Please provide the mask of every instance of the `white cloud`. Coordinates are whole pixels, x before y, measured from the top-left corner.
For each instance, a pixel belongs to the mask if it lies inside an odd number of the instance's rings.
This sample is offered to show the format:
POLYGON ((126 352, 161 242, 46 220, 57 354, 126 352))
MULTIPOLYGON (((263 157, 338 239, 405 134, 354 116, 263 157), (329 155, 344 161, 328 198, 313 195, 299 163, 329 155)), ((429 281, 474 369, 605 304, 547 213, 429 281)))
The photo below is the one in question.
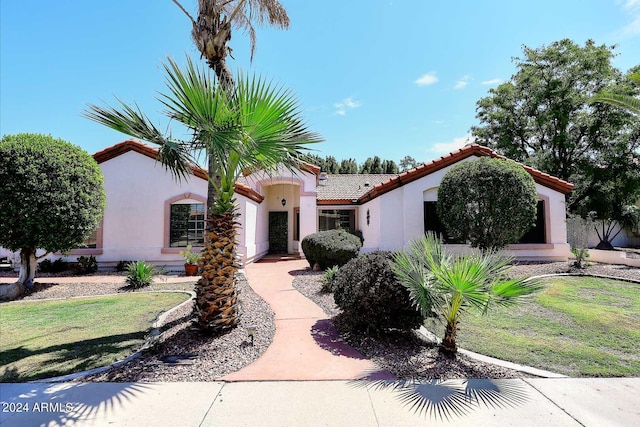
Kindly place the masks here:
POLYGON ((421 76, 421 77, 413 82, 419 86, 425 86, 435 84, 438 80, 438 79, 435 72, 431 72, 421 76))
POLYGON ((502 83, 502 79, 498 78, 493 78, 495 79, 486 80, 481 82, 482 85, 494 85, 502 83))
POLYGON ((466 75, 464 76, 458 80, 454 86, 454 89, 461 89, 465 88, 468 84, 470 80, 470 76, 468 75, 466 75))
POLYGON ((626 39, 635 37, 640 35, 640 0, 622 0, 622 8, 625 14, 629 17, 630 21, 623 27, 617 32, 619 37, 626 39))
POLYGON ((333 104, 336 109, 335 114, 343 116, 346 115, 347 111, 353 109, 360 107, 362 103, 353 99, 352 97, 348 97, 340 102, 333 104))
POLYGON ((467 145, 475 142, 475 138, 469 134, 462 137, 454 138, 451 142, 441 143, 436 143, 432 145, 431 151, 437 153, 441 153, 446 154, 457 150, 467 145))

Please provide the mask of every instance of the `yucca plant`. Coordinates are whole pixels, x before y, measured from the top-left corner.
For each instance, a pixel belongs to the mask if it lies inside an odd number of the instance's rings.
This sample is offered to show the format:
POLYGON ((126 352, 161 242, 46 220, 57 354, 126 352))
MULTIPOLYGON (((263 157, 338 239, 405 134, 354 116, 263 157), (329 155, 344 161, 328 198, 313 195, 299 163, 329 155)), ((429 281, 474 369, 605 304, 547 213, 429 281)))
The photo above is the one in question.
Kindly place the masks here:
POLYGON ((394 255, 393 269, 400 283, 408 289, 412 300, 425 317, 433 310, 445 323, 445 333, 440 348, 443 353, 453 356, 457 351, 456 336, 460 319, 468 309, 476 309, 485 313, 495 306, 508 306, 541 289, 540 281, 523 278, 508 278, 506 273, 512 258, 495 252, 458 256, 450 256, 444 251, 441 241, 431 233, 422 238, 410 242, 409 248, 394 255))
POLYGON ((189 140, 178 139, 160 132, 140 110, 120 102, 120 109, 90 105, 84 116, 99 123, 134 137, 159 145, 159 161, 179 179, 189 175, 194 168, 195 160, 204 156, 208 165, 209 184, 207 206, 207 231, 199 265, 203 275, 196 285, 195 321, 204 332, 219 333, 237 325, 239 313, 235 288, 235 276, 239 266, 236 251, 237 210, 234 197, 235 185, 244 169, 261 169, 267 173, 276 172, 282 165, 294 174, 307 144, 323 141, 318 135, 308 131, 300 116, 296 99, 288 90, 273 85, 258 77, 239 76, 237 84, 231 88, 224 88, 214 80, 209 71, 196 67, 188 57, 187 66, 183 72, 171 58, 164 66, 167 76, 168 93, 160 93, 160 100, 165 108, 164 114, 172 121, 183 124, 191 135, 189 140))
POLYGON ((152 264, 147 263, 144 261, 135 261, 127 264, 127 275, 125 280, 128 286, 134 289, 137 289, 148 286, 153 282, 153 277, 156 273, 156 267, 152 264))

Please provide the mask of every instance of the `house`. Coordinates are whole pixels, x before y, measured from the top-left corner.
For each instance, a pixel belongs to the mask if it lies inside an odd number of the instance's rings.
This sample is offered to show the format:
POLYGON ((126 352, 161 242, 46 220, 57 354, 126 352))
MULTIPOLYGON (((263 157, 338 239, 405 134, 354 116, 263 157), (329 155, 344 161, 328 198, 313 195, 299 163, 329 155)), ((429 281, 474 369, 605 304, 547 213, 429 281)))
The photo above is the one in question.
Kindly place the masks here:
MULTIPOLYGON (((398 175, 325 175, 316 166, 304 164, 300 171, 292 173, 284 169, 270 176, 260 171, 243 176, 235 186, 239 217, 238 251, 244 263, 259 259, 269 252, 302 254, 301 239, 317 231, 339 227, 361 231, 364 238, 363 251, 399 249, 412 239, 420 237, 427 230, 438 230, 441 226, 434 212, 438 186, 445 173, 455 164, 482 156, 501 157, 488 148, 477 145, 469 145, 457 151, 398 175)), ((190 244, 195 247, 203 245, 207 188, 206 171, 195 167, 191 176, 179 183, 156 160, 157 150, 131 138, 93 155, 104 173, 107 202, 104 217, 97 232, 86 242, 85 247, 72 251, 68 256, 70 261, 81 255, 95 255, 101 268, 114 267, 119 261, 146 260, 169 269, 178 268, 183 262, 178 252, 190 244)), ((565 197, 572 189, 572 184, 523 165, 535 181, 539 199, 537 225, 524 241, 507 248, 518 259, 539 260, 567 260, 570 254, 565 223, 565 197)), ((449 245, 454 251, 468 250, 467 245, 449 245)))

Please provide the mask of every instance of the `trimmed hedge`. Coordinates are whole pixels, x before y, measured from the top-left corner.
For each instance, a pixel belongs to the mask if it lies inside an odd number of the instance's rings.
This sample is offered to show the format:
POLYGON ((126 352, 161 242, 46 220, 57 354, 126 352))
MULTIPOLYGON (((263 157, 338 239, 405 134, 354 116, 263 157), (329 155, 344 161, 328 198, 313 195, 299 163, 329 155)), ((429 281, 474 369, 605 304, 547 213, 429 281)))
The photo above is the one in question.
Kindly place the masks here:
POLYGON ((391 252, 376 251, 358 256, 339 269, 334 279, 332 288, 336 305, 343 310, 342 324, 349 329, 356 332, 375 333, 392 328, 404 330, 410 330, 418 328, 422 323, 422 316, 412 303, 410 299, 408 290, 398 282, 390 263, 392 256, 391 252))
POLYGON ((302 249, 312 269, 317 262, 322 270, 335 266, 343 266, 350 260, 356 257, 362 245, 359 238, 343 230, 329 230, 318 232, 305 237, 302 242, 302 249))

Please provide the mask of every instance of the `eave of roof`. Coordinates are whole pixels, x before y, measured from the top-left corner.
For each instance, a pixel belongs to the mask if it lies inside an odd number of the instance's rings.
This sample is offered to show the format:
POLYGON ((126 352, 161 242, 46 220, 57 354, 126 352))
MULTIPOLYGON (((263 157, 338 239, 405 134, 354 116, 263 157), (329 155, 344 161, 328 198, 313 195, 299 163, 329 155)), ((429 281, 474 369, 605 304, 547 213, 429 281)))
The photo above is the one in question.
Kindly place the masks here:
MULTIPOLYGON (((471 156, 487 156, 501 159, 510 160, 487 147, 476 144, 471 144, 456 151, 403 173, 396 177, 377 185, 371 190, 359 198, 358 203, 365 203, 388 192, 456 163, 471 156)), ((566 195, 575 187, 570 183, 520 163, 516 162, 526 170, 533 178, 536 183, 552 189, 566 195)))
MULTIPOLYGON (((92 155, 98 164, 105 162, 128 152, 133 151, 146 156, 154 160, 158 160, 159 152, 156 148, 149 146, 135 139, 129 139, 110 147, 109 147, 92 155)), ((248 186, 243 184, 237 183, 235 186, 235 192, 248 198, 260 204, 264 200, 263 196, 248 186)), ((191 165, 192 172, 195 176, 204 180, 208 180, 208 174, 206 170, 196 165, 191 165)))

